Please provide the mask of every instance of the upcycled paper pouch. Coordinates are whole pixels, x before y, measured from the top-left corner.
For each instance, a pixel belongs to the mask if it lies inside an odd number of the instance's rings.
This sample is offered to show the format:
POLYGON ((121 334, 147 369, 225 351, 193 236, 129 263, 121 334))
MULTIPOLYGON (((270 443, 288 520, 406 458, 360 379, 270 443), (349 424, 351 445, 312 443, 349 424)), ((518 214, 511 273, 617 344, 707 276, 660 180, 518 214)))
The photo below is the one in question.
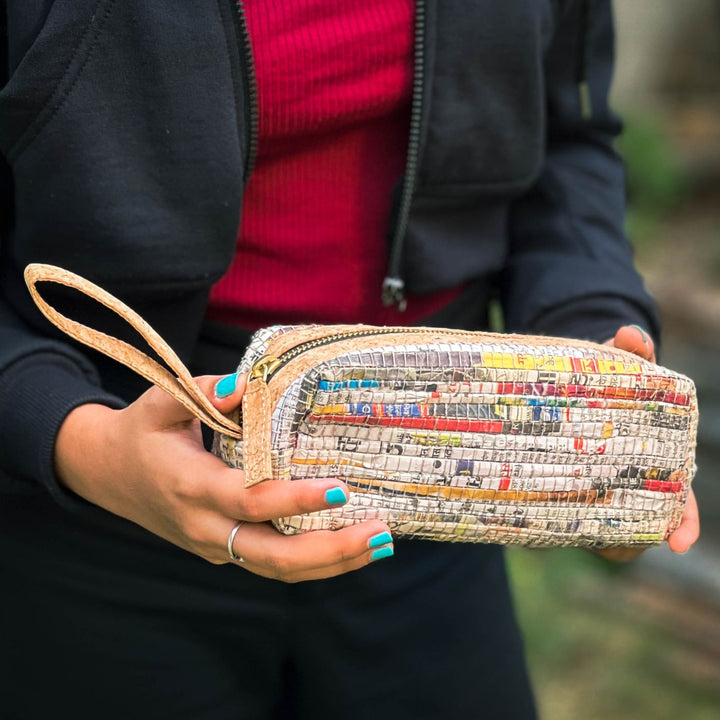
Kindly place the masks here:
POLYGON ((343 507, 276 520, 276 528, 289 534, 319 529, 335 529, 376 517, 388 523, 395 535, 447 541, 509 543, 533 546, 578 546, 647 545, 661 543, 679 524, 695 469, 695 449, 698 417, 695 387, 690 379, 624 351, 594 343, 553 338, 422 328, 381 328, 366 326, 275 326, 256 333, 238 369, 250 373, 243 403, 243 441, 216 432, 214 450, 228 465, 245 469, 247 486, 269 479, 341 478, 351 489, 350 501, 343 507))
POLYGON ((229 465, 243 469, 246 487, 274 478, 299 482, 308 477, 341 477, 352 490, 348 504, 327 511, 278 519, 275 526, 284 533, 341 527, 375 517, 387 522, 395 534, 436 540, 524 544, 530 546, 578 546, 647 545, 660 543, 679 525, 694 473, 698 412, 694 385, 688 378, 618 349, 583 341, 426 328, 343 326, 276 326, 256 332, 238 370, 249 374, 240 417, 224 417, 204 394, 174 351, 137 313, 103 289, 60 267, 33 263, 25 268, 25 279, 34 301, 52 323, 75 339, 123 363, 165 391, 215 431, 214 451, 229 465), (37 283, 57 283, 83 293, 120 315, 140 334, 162 363, 131 345, 62 315, 39 294, 37 283))

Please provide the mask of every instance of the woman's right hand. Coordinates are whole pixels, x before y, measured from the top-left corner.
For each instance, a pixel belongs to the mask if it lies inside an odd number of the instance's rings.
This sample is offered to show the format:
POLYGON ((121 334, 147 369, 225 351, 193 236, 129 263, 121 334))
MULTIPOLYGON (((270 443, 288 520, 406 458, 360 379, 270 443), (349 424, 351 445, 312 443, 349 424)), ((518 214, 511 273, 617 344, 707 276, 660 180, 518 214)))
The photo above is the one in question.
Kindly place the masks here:
MULTIPOLYGON (((61 426, 55 449, 55 466, 60 482, 82 497, 215 564, 230 563, 227 545, 230 532, 239 521, 245 521, 236 534, 232 550, 244 559, 243 567, 254 573, 288 582, 330 577, 363 567, 377 557, 377 548, 392 542, 387 525, 375 519, 337 531, 317 531, 286 537, 275 530, 267 521, 280 517, 336 507, 347 501, 349 489, 338 480, 266 481, 246 490, 242 470, 230 468, 203 447, 199 421, 168 394, 154 386, 125 409, 115 410, 99 404, 83 404, 72 411, 61 426)), ((228 413, 239 405, 245 386, 244 376, 230 376, 223 385, 236 381, 235 390, 221 398, 214 392, 220 377, 206 375, 195 380, 220 412, 228 413)), ((392 551, 391 545, 378 556, 387 557, 392 551)))

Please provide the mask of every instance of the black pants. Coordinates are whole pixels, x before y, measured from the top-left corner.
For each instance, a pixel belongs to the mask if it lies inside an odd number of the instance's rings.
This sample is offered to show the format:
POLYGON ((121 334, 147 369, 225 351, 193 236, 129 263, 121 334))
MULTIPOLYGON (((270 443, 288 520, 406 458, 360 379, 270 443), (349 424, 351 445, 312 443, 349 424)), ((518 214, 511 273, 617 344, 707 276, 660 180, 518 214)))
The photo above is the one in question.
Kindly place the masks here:
POLYGON ((27 720, 50 717, 89 720, 189 718, 195 720, 330 718, 374 720, 496 718, 526 720, 535 715, 499 547, 454 545, 417 541, 397 541, 395 557, 333 580, 288 585, 254 576, 238 566, 213 566, 140 530, 114 521, 110 527, 71 517, 44 497, 5 496, 0 499, 0 520, 3 530, 0 695, 0 717, 27 720))

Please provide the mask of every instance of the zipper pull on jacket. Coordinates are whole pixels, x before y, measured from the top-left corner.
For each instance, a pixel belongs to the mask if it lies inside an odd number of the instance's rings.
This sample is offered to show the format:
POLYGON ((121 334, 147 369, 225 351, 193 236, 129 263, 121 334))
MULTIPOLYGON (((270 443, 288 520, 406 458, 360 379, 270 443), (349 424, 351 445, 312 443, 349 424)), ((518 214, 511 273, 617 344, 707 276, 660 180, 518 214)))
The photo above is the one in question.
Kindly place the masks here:
POLYGON ((385 307, 396 305, 400 312, 404 312, 407 307, 407 302, 404 291, 405 282, 399 277, 392 277, 388 276, 383 280, 382 295, 382 302, 385 307))
POLYGON ((587 75, 587 65, 589 49, 589 44, 591 9, 592 0, 581 0, 580 7, 580 14, 577 45, 576 76, 580 114, 583 120, 589 120, 592 116, 592 102, 587 75))

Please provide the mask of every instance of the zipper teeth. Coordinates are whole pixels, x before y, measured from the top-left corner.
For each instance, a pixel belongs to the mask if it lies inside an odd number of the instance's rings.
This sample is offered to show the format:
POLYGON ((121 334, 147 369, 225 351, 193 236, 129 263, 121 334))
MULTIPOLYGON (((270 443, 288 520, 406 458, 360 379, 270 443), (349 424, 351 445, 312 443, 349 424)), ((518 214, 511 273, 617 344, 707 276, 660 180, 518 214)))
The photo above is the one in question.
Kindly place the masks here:
POLYGON ((255 67, 246 12, 243 0, 237 0, 236 4, 242 42, 242 54, 246 72, 244 82, 247 102, 246 113, 247 117, 246 144, 246 150, 247 156, 245 161, 244 178, 246 183, 254 168, 257 154, 259 129, 258 96, 255 67))
POLYGON ((411 200, 416 186, 419 155, 421 128, 421 117, 423 106, 423 99, 425 36, 425 0, 417 0, 416 9, 414 46, 414 68, 409 135, 405 174, 397 223, 391 247, 388 276, 399 279, 403 245, 408 223, 411 200))
MULTIPOLYGON (((357 337, 406 333, 436 333, 458 335, 476 335, 475 332, 449 329, 427 328, 383 328, 370 330, 350 331, 320 338, 302 343, 281 354, 277 359, 278 363, 265 378, 266 383, 289 362, 306 351, 311 349, 347 339, 357 337)), ((259 363, 267 356, 263 355, 255 364, 259 363)))
POLYGON ((353 337, 359 337, 386 334, 399 331, 390 329, 384 330, 352 331, 341 333, 328 337, 321 338, 303 343, 281 354, 277 359, 281 362, 268 377, 268 378, 296 356, 301 354, 307 350, 353 337))

